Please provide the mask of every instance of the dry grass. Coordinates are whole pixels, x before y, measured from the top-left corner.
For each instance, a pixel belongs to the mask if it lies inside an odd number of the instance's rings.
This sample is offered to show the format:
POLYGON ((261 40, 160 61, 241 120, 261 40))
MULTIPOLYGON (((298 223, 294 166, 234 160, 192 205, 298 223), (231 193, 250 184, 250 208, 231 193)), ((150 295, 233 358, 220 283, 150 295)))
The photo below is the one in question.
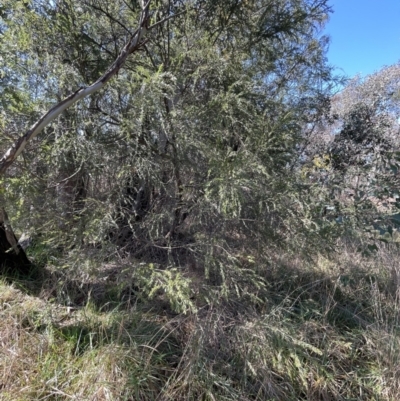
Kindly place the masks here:
POLYGON ((189 273, 195 285, 197 312, 174 313, 161 291, 151 299, 141 298, 134 286, 130 266, 105 266, 98 274, 91 265, 81 269, 79 278, 52 273, 39 288, 28 290, 28 283, 0 283, 0 400, 157 400, 161 401, 200 400, 264 400, 400 400, 400 375, 399 296, 400 258, 397 249, 381 248, 373 255, 364 257, 350 246, 342 245, 340 256, 330 260, 321 258, 313 265, 291 256, 265 256, 265 261, 248 258, 266 285, 258 287, 256 297, 252 298, 244 291, 238 291, 240 278, 232 279, 226 299, 216 286, 211 286, 204 280, 189 273), (215 296, 204 296, 214 292, 215 296))

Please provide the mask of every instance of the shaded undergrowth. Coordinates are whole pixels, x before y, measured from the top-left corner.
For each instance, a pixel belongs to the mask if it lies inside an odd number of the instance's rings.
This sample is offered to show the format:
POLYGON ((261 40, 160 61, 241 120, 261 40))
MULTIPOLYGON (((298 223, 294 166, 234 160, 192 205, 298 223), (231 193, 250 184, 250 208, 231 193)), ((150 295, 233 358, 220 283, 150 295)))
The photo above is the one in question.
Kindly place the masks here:
POLYGON ((152 294, 144 282, 138 282, 134 272, 144 267, 132 260, 95 268, 88 263, 74 273, 53 265, 40 283, 19 281, 9 284, 3 281, 0 288, 1 400, 234 400, 395 400, 400 398, 400 371, 398 365, 400 349, 398 283, 400 268, 397 249, 382 249, 372 256, 366 257, 343 245, 341 253, 331 260, 320 258, 312 264, 294 256, 269 254, 263 259, 249 259, 234 268, 228 285, 216 284, 204 278, 203 272, 182 268, 181 276, 190 282, 190 307, 179 314, 173 296, 162 285, 152 294), (246 275, 250 266, 262 284, 253 286, 246 275))

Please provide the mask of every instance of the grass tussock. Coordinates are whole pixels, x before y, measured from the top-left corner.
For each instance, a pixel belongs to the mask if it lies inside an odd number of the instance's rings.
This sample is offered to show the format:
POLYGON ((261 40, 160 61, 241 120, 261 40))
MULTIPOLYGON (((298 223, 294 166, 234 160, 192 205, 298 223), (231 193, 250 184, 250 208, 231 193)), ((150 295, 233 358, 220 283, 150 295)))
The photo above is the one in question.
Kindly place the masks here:
POLYGON ((400 264, 397 249, 380 249, 374 255, 364 256, 351 247, 344 245, 335 259, 328 260, 321 257, 313 264, 295 257, 267 255, 264 260, 248 258, 235 266, 225 283, 216 285, 184 269, 165 283, 154 265, 148 281, 141 283, 136 280, 134 263, 123 265, 112 265, 96 270, 87 263, 75 278, 53 270, 39 288, 22 282, 10 284, 4 281, 0 284, 0 400, 144 400, 174 401, 195 400, 213 401, 288 400, 400 400, 400 375, 399 290, 400 264), (249 270, 248 262, 257 273, 258 283, 245 272, 249 270), (154 291, 146 290, 146 283, 155 281, 159 287, 154 291), (178 302, 187 296, 190 300, 185 303, 178 302), (187 291, 179 294, 181 287, 187 291))

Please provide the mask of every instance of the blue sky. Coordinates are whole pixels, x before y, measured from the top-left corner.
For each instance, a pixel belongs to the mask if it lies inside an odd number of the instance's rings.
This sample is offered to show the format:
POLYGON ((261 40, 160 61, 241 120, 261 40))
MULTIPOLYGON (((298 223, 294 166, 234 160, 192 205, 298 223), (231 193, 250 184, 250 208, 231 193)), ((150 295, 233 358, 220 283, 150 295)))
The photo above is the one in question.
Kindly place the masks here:
POLYGON ((343 70, 337 70, 349 76, 353 76, 359 73, 364 76, 380 69, 385 65, 394 64, 400 60, 400 0, 329 0, 334 11, 323 33, 330 35, 331 41, 328 56, 329 63, 343 70))

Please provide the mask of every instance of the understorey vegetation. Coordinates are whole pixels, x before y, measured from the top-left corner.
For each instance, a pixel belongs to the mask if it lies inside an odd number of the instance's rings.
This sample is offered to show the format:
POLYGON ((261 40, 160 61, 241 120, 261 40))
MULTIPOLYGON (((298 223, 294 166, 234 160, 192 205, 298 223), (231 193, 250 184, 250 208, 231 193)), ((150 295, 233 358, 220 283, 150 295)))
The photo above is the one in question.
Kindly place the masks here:
POLYGON ((325 59, 329 39, 321 33, 331 11, 327 0, 199 1, 5 0, 0 4, 0 400, 241 400, 396 400, 400 398, 399 266, 399 143, 400 65, 389 66, 365 78, 346 79, 336 75, 325 59))

